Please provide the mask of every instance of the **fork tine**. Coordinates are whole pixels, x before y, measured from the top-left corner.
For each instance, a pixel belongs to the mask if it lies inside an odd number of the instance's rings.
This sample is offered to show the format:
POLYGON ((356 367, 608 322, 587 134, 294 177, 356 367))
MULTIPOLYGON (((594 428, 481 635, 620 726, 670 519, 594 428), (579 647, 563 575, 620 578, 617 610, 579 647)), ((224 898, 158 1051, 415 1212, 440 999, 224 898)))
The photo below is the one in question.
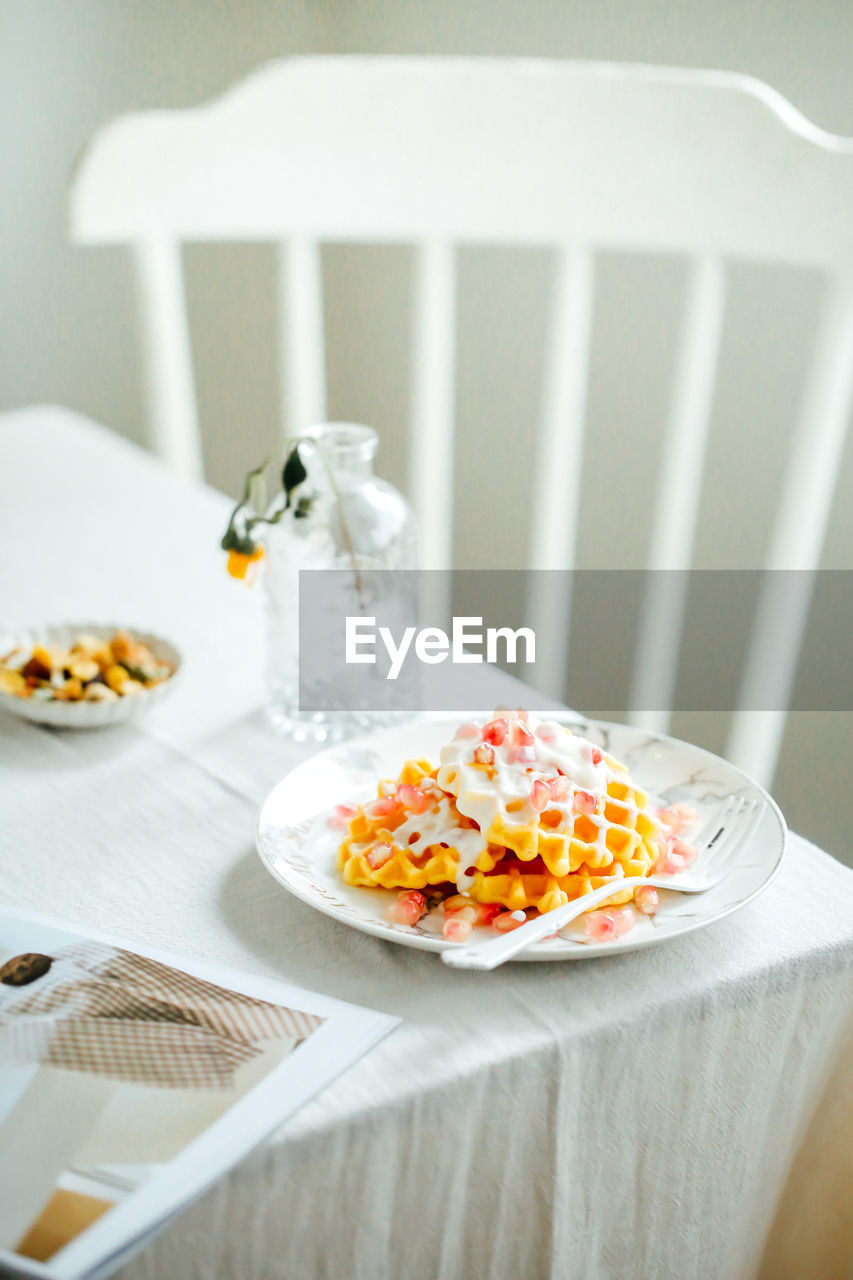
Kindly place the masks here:
POLYGON ((742 806, 706 870, 716 880, 721 879, 729 870, 733 864, 746 850, 766 810, 766 803, 753 800, 742 806))
POLYGON ((735 796, 729 795, 694 839, 696 847, 702 852, 707 850, 712 838, 729 818, 732 807, 737 805, 738 801, 735 796))
POLYGON ((722 824, 706 847, 704 852, 707 856, 703 859, 703 863, 706 867, 717 863, 721 856, 725 856, 738 830, 744 814, 749 806, 749 802, 742 797, 731 797, 732 803, 728 806, 722 820, 722 824))
POLYGON ((729 852, 727 865, 736 858, 740 858, 744 854, 760 824, 767 809, 766 803, 759 801, 754 801, 748 819, 743 823, 733 847, 729 852))

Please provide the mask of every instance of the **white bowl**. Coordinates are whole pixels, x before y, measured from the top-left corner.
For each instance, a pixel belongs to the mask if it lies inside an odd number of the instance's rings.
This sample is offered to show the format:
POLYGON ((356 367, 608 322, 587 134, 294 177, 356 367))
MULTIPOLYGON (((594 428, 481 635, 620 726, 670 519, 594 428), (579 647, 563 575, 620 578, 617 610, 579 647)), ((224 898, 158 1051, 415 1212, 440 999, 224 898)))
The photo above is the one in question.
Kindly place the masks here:
POLYGON ((30 650, 36 645, 69 648, 80 634, 92 635, 102 640, 110 640, 118 630, 126 630, 133 640, 146 644, 159 662, 170 665, 174 670, 170 677, 139 694, 107 701, 45 701, 20 697, 0 689, 0 706, 21 718, 38 723, 57 727, 89 729, 122 723, 138 718, 170 692, 178 679, 181 663, 180 653, 169 641, 149 633, 116 624, 73 622, 33 627, 19 632, 0 635, 0 657, 16 649, 30 650))

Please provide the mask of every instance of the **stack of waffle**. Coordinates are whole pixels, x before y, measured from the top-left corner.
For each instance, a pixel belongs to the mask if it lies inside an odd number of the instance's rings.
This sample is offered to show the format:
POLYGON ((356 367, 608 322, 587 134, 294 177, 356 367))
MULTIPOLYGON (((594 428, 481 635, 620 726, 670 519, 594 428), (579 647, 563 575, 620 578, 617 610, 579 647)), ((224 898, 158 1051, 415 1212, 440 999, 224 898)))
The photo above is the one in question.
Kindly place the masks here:
MULTIPOLYGON (((377 799, 357 808, 338 854, 343 880, 353 885, 465 894, 474 901, 517 910, 548 910, 619 878, 649 875, 661 852, 662 831, 644 791, 634 784, 626 767, 599 747, 551 720, 535 725, 523 714, 501 710, 485 725, 464 724, 441 754, 441 766, 433 769, 427 760, 408 760, 397 779, 380 782, 377 799)), ((630 902, 632 891, 613 897, 612 903, 630 902)))

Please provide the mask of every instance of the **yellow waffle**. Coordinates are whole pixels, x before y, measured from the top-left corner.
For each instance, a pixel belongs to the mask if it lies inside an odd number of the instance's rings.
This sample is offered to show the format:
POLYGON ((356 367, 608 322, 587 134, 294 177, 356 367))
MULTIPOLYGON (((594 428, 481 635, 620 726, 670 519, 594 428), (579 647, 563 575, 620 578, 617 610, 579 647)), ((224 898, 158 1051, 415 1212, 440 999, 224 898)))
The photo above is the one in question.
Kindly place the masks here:
POLYGON ((396 851, 389 860, 377 869, 371 867, 363 852, 349 848, 339 854, 339 865, 345 882, 354 886, 408 889, 420 889, 455 882, 458 866, 458 851, 452 846, 446 850, 440 849, 428 856, 422 865, 403 851, 396 851))
MULTIPOLYGON (((637 857, 594 869, 583 863, 575 872, 559 878, 546 870, 535 872, 525 869, 526 864, 511 854, 502 860, 505 870, 490 874, 479 871, 467 892, 474 901, 486 903, 498 903, 510 910, 533 908, 545 912, 575 899, 607 884, 629 876, 646 876, 650 873, 658 852, 655 848, 651 854, 644 846, 637 857)), ((618 905, 629 902, 633 897, 633 889, 627 889, 607 901, 609 905, 618 905)))
MULTIPOLYGON (((398 780, 383 780, 378 787, 379 801, 390 800, 400 784, 423 785, 435 795, 435 804, 422 815, 402 803, 380 816, 370 813, 371 805, 361 806, 350 822, 348 835, 339 848, 338 862, 344 881, 352 885, 416 890, 458 881, 460 870, 472 873, 464 890, 474 901, 499 904, 511 910, 534 908, 544 912, 622 877, 648 875, 660 854, 661 827, 649 809, 648 795, 633 784, 624 765, 608 756, 606 791, 597 795, 593 812, 568 811, 556 805, 534 812, 527 802, 504 806, 483 834, 472 820, 460 814, 453 786, 460 790, 459 805, 489 787, 492 771, 488 765, 432 769, 427 760, 406 761, 398 780), (377 846, 389 846, 390 853, 380 848, 381 865, 370 865, 377 846), (412 850, 409 838, 416 833, 420 838, 412 850)), ((630 901, 634 893, 628 889, 611 900, 615 904, 630 901)))
MULTIPOLYGON (((417 814, 403 804, 387 815, 376 817, 369 815, 369 805, 360 807, 349 823, 349 834, 339 847, 338 864, 345 882, 355 886, 422 889, 431 886, 455 882, 460 864, 460 848, 445 837, 455 828, 464 828, 479 845, 483 844, 475 827, 458 813, 453 798, 435 789, 436 804, 424 814, 417 814), (408 844, 395 837, 400 828, 413 824, 418 827, 431 823, 436 829, 435 840, 414 854, 408 844), (391 858, 374 868, 368 859, 377 844, 389 843, 393 850, 391 858)), ((428 778, 434 780, 435 772, 424 759, 406 762, 397 781, 383 780, 378 786, 378 799, 383 800, 395 792, 399 784, 416 786, 428 778)), ((476 860, 480 847, 467 856, 476 860)))
MULTIPOLYGON (((596 871, 613 862, 624 864, 634 859, 651 865, 659 854, 655 843, 662 830, 649 809, 648 794, 633 785, 624 765, 609 756, 605 756, 609 768, 619 776, 607 780, 607 793, 596 798, 595 813, 568 816, 555 807, 533 815, 526 806, 497 816, 485 833, 489 845, 511 850, 525 863, 540 856, 553 877, 563 879, 584 865, 596 871)), ((492 871, 487 853, 476 864, 479 870, 492 871)), ((486 766, 474 766, 482 771, 488 783, 492 771, 486 766)), ((460 805, 467 808, 465 790, 460 794, 460 805)), ((439 769, 437 777, 447 778, 445 771, 439 769)))

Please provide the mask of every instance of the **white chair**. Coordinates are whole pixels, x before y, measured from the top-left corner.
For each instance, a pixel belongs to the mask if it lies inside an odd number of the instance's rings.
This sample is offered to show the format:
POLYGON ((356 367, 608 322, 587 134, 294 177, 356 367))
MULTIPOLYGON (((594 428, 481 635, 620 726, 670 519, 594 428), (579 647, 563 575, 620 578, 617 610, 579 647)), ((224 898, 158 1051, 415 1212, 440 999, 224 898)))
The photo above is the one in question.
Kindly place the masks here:
MULTIPOLYGON (((455 244, 552 245, 556 262, 547 345, 536 502, 532 507, 533 568, 569 569, 574 559, 596 249, 662 251, 687 255, 691 263, 660 483, 649 567, 686 570, 691 563, 726 290, 726 260, 747 259, 815 266, 828 274, 826 300, 767 562, 769 568, 812 570, 819 562, 853 392, 853 143, 818 130, 767 85, 736 74, 520 59, 300 58, 266 65, 213 103, 189 110, 122 116, 101 131, 84 154, 71 191, 70 234, 80 243, 130 243, 136 261, 146 341, 151 444, 189 474, 200 475, 201 460, 181 261, 182 241, 270 241, 279 243, 285 421, 292 432, 326 416, 320 242, 409 242, 417 245, 410 495, 420 520, 425 567, 450 566, 454 414, 455 244)), ((789 606, 784 661, 766 670, 762 645, 774 616, 770 587, 763 593, 728 754, 766 782, 773 775, 786 713, 748 711, 754 706, 787 706, 811 599, 806 577, 789 606)), ((656 574, 642 617, 633 695, 635 708, 668 706, 676 673, 684 604, 672 577, 656 574)), ((530 625, 568 625, 570 600, 554 601, 552 589, 530 602, 530 625)), ((668 716, 637 712, 635 720, 665 730, 668 716)), ((541 671, 542 683, 558 689, 562 671, 541 671)))

